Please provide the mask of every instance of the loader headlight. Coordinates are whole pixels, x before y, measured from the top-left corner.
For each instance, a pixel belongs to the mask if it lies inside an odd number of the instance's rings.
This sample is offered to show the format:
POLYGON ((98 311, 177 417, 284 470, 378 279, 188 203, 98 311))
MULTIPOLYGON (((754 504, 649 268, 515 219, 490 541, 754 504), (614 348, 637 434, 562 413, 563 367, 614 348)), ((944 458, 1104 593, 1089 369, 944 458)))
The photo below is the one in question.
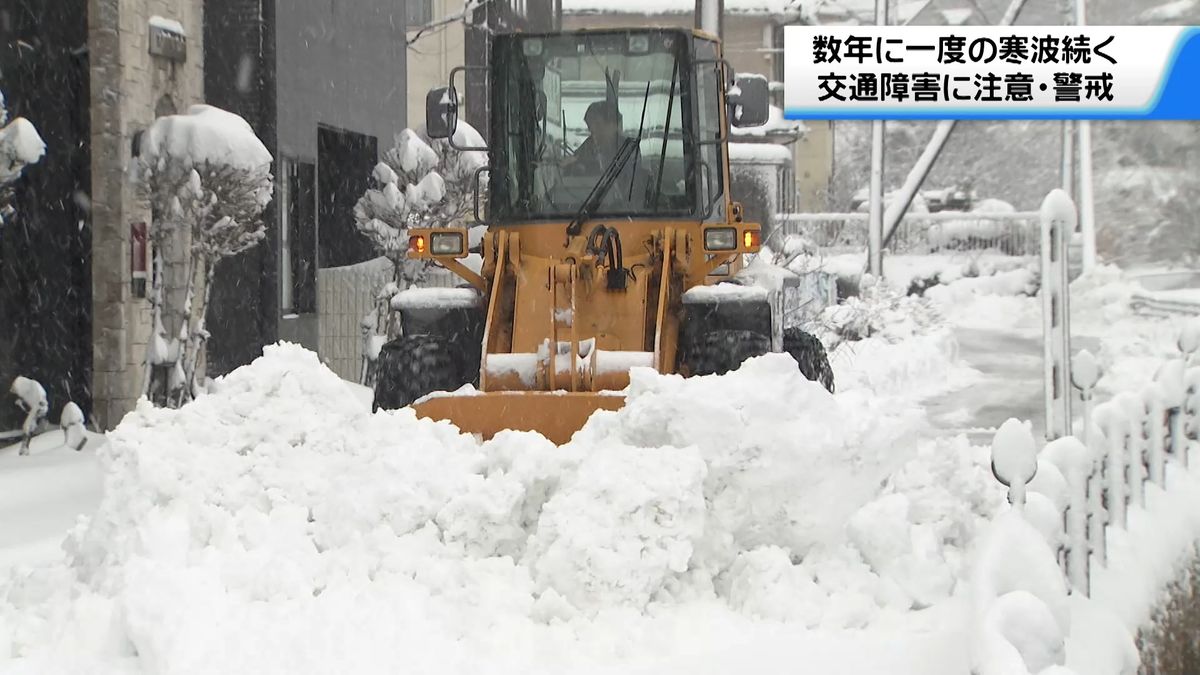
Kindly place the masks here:
POLYGON ((458 255, 462 253, 464 248, 464 241, 461 233, 447 232, 439 232, 431 234, 430 250, 433 255, 458 255))
POLYGON ((720 251, 735 250, 737 247, 737 232, 735 228, 729 227, 707 228, 704 233, 704 242, 705 250, 714 251, 720 251))

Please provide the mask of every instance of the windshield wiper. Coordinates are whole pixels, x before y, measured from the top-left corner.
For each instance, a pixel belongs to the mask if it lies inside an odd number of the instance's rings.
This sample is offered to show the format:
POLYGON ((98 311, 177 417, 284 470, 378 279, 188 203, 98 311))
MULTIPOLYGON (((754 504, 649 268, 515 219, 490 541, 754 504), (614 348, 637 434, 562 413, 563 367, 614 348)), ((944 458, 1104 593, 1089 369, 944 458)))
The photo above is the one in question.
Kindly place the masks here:
POLYGON ((593 214, 609 191, 638 147, 637 141, 632 138, 626 138, 587 196, 567 228, 568 237, 576 236, 580 234, 582 227, 593 214))

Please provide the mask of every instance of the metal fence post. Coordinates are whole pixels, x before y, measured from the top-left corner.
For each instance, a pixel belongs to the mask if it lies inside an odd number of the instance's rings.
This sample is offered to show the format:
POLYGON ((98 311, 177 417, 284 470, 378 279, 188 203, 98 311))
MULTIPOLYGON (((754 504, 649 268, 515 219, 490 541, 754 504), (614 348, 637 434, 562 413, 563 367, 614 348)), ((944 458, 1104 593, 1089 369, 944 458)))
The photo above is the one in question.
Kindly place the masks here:
POLYGON ((1056 188, 1044 200, 1040 211, 1041 227, 1041 287, 1043 315, 1046 437, 1051 440, 1070 434, 1071 419, 1070 368, 1068 357, 1070 352, 1069 297, 1067 246, 1068 238, 1074 230, 1077 219, 1075 206, 1065 191, 1056 188))
POLYGON ((1123 528, 1126 523, 1126 440, 1128 436, 1128 424, 1125 412, 1111 404, 1106 407, 1101 424, 1106 441, 1106 458, 1105 475, 1107 486, 1107 507, 1109 515, 1109 523, 1123 528))
POLYGON ((1165 396, 1162 387, 1156 383, 1147 389, 1146 393, 1148 413, 1147 423, 1148 443, 1149 477, 1152 482, 1161 487, 1165 487, 1165 432, 1167 427, 1165 396))

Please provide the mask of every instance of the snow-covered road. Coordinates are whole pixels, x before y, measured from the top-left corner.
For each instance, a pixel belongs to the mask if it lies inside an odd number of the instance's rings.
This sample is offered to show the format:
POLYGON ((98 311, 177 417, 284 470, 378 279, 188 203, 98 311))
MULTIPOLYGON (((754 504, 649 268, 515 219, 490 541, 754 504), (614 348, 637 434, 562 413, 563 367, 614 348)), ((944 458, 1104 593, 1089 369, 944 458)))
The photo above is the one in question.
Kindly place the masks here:
POLYGON ((19 456, 16 444, 0 450, 0 576, 12 565, 34 564, 53 559, 61 554, 60 547, 63 537, 81 515, 89 515, 94 512, 101 499, 101 476, 94 449, 102 442, 99 438, 90 438, 84 450, 78 452, 62 445, 62 432, 51 431, 35 439, 30 456, 19 456))
MULTIPOLYGON (((976 326, 960 326, 954 329, 959 348, 959 356, 966 364, 980 373, 980 379, 974 384, 927 399, 926 407, 931 423, 945 435, 966 434, 973 444, 988 444, 997 428, 1009 418, 1032 421, 1035 433, 1040 435, 1044 432, 1043 369, 1042 342, 1040 338, 1002 328, 988 329, 976 326)), ((1100 341, 1094 337, 1073 336, 1072 350, 1088 349, 1094 353, 1099 350, 1100 341)))

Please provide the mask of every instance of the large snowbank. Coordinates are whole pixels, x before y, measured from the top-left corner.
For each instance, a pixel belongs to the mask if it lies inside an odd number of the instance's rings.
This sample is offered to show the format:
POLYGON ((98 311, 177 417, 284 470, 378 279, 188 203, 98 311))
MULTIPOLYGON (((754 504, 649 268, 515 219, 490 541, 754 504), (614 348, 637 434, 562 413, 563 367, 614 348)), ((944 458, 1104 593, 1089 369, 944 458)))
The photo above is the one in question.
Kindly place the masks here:
MULTIPOLYGON (((685 379, 636 370, 625 409, 597 414, 571 443, 559 449, 536 434, 509 432, 483 444, 445 424, 416 419, 410 409, 372 414, 350 388, 302 348, 284 344, 214 384, 212 392, 178 411, 141 406, 113 432, 102 451, 106 494, 96 514, 70 533, 63 564, 0 581, 0 658, 10 651, 29 672, 227 672, 554 672, 646 666, 705 649, 757 638, 792 645, 801 630, 903 624, 913 608, 943 604, 956 590, 965 551, 977 527, 999 507, 999 491, 987 475, 985 454, 961 440, 917 441, 923 418, 911 399, 852 385, 835 396, 803 378, 786 355, 762 356, 727 376, 685 379)), ((952 632, 960 621, 947 611, 913 618, 952 632)), ((839 667, 853 669, 856 655, 839 654, 839 667)))

